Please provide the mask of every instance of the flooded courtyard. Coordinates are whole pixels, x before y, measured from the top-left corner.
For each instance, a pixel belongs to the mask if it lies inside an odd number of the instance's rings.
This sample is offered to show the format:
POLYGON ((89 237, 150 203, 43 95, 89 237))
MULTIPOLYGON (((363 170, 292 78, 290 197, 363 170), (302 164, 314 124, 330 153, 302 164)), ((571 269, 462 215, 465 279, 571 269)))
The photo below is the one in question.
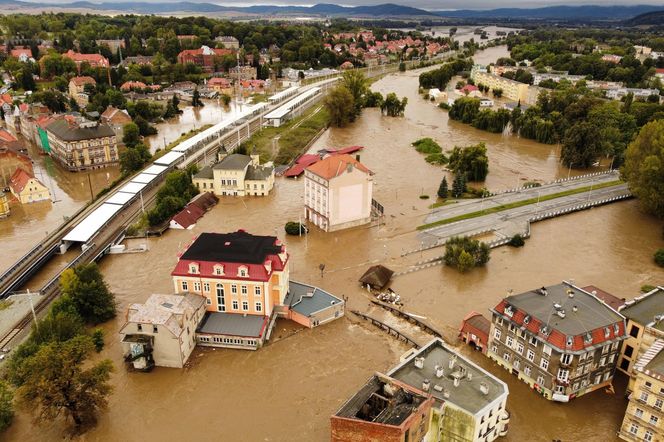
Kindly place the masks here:
MULTIPOLYGON (((80 439, 87 441, 203 440, 207 441, 329 441, 329 417, 376 371, 387 371, 408 347, 351 314, 350 310, 372 309, 368 295, 356 281, 372 263, 382 263, 397 271, 406 269, 416 261, 442 253, 440 248, 404 257, 400 254, 420 245, 415 228, 423 221, 444 173, 440 167, 427 164, 409 143, 426 135, 438 140, 444 149, 486 141, 491 169, 486 184, 490 190, 506 189, 526 180, 550 180, 568 175, 568 170, 559 165, 559 148, 509 136, 491 134, 449 121, 446 113, 417 96, 417 71, 387 76, 374 84, 372 89, 409 97, 405 118, 383 118, 377 110, 369 109, 349 128, 328 130, 311 149, 362 144, 361 161, 374 172, 374 198, 385 206, 385 223, 327 234, 314 229, 307 237, 285 237, 282 226, 302 215, 303 182, 278 178, 272 195, 264 198, 225 198, 190 231, 169 230, 160 238, 149 239, 149 252, 105 257, 100 266, 118 301, 118 318, 105 324, 106 346, 100 356, 112 359, 116 369, 111 379, 115 390, 97 426, 80 439), (126 372, 118 335, 128 304, 145 301, 151 293, 172 293, 171 272, 183 247, 201 232, 227 232, 239 229, 262 235, 277 235, 284 240, 291 256, 291 279, 317 285, 337 295, 349 297, 346 317, 311 331, 280 320, 268 345, 255 352, 221 349, 197 349, 189 367, 183 370, 157 368, 150 374, 126 372), (419 199, 423 193, 433 196, 428 200, 419 199), (318 264, 326 264, 322 275, 318 264)), ((568 278, 583 286, 593 284, 620 297, 632 298, 643 284, 661 283, 662 273, 652 261, 652 251, 663 245, 660 222, 641 213, 633 199, 533 225, 532 236, 522 249, 501 248, 494 250, 488 266, 463 274, 441 266, 394 278, 391 286, 404 300, 406 311, 422 316, 447 336, 453 338, 463 316, 473 309, 485 314, 512 289, 517 293, 568 278)), ((480 354, 463 349, 467 355, 509 384, 511 421, 506 441, 614 441, 627 403, 620 393, 622 380, 616 380, 616 396, 599 391, 565 404, 547 402, 480 354)), ((59 421, 36 429, 23 411, 6 434, 7 440, 46 441, 62 438, 63 426, 59 421)), ((478 56, 496 58, 503 48, 492 48, 478 56)))

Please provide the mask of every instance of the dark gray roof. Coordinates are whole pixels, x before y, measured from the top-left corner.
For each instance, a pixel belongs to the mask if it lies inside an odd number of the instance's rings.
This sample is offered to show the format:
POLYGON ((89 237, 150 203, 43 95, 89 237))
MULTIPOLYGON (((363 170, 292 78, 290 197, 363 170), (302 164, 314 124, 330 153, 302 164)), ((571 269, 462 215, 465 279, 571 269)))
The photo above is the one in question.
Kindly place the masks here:
POLYGON ((335 416, 395 426, 401 425, 407 418, 411 416, 426 399, 426 397, 404 388, 400 385, 395 385, 394 381, 374 375, 357 393, 342 406, 335 416), (389 398, 389 401, 373 401, 376 395, 389 398), (386 384, 393 393, 390 397, 386 392, 386 384))
POLYGON ((65 141, 77 141, 115 136, 115 134, 110 126, 105 124, 101 124, 90 127, 80 127, 77 125, 70 125, 68 121, 64 119, 57 119, 47 126, 47 130, 59 138, 65 141))
POLYGON ((644 326, 656 322, 652 326, 664 331, 664 320, 655 321, 655 316, 664 315, 664 288, 658 287, 653 290, 632 300, 625 303, 624 307, 620 309, 620 313, 626 317, 644 326))
POLYGON ((204 317, 197 330, 197 333, 209 334, 213 334, 257 338, 262 337, 264 331, 267 325, 269 318, 266 316, 248 315, 220 312, 206 312, 204 317))
POLYGON ((213 179, 213 170, 211 166, 206 166, 197 173, 194 177, 194 178, 205 179, 213 179))
POLYGON ((247 170, 246 177, 245 175, 245 180, 264 180, 268 178, 274 171, 274 167, 260 166, 256 166, 250 165, 247 170))
POLYGON ((289 283, 289 290, 283 303, 289 306, 294 311, 307 317, 316 312, 320 311, 333 305, 341 304, 344 301, 319 288, 290 280, 289 283))
POLYGON ((619 314, 593 295, 569 283, 564 283, 545 287, 546 295, 541 294, 540 289, 530 291, 520 294, 507 297, 504 301, 511 305, 568 336, 576 336, 596 329, 614 324, 623 320, 619 314), (556 303, 565 311, 565 317, 561 318, 557 313, 556 303), (578 309, 573 313, 574 305, 578 309), (570 297, 570 290, 574 297, 570 297))
POLYGON ((216 170, 243 170, 251 162, 251 158, 249 156, 241 154, 231 154, 222 159, 221 161, 212 167, 216 170))
POLYGON ((225 234, 204 232, 189 247, 180 258, 183 260, 189 260, 215 262, 231 262, 251 264, 263 264, 269 255, 281 254, 282 246, 276 244, 278 238, 271 236, 263 236, 253 235, 241 230, 239 231, 225 234))
POLYGON ((389 372, 388 376, 421 390, 425 380, 430 380, 430 388, 429 393, 433 395, 437 401, 451 403, 463 410, 474 415, 478 413, 503 395, 508 393, 508 388, 506 384, 490 373, 445 346, 442 340, 437 338, 433 340, 389 372), (416 357, 423 357, 423 368, 418 368, 413 364, 416 357), (444 374, 439 379, 436 375, 436 366, 441 366, 444 374), (483 393, 480 388, 483 384, 488 388, 487 395, 483 393), (459 384, 455 388, 454 381, 455 376, 459 377, 459 384), (450 368, 450 360, 454 360, 454 365, 450 368), (441 386, 443 391, 438 391, 441 386))

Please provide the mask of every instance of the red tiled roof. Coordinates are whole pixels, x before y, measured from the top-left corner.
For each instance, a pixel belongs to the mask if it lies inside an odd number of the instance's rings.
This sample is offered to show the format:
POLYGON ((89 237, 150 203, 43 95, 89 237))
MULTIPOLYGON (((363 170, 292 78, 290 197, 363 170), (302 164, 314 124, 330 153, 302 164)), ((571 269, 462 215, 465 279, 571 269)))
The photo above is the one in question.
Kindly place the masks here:
POLYGON ((485 338, 485 342, 487 342, 488 336, 490 329, 490 321, 480 313, 473 311, 463 318, 461 329, 462 332, 469 331, 474 334, 485 338))
POLYGON ((70 49, 70 50, 62 55, 72 60, 77 63, 87 62, 94 66, 95 65, 102 66, 106 67, 109 66, 109 61, 105 57, 100 54, 85 54, 77 53, 70 49))
POLYGON ((344 154, 342 155, 331 155, 320 161, 308 167, 307 170, 327 180, 334 178, 345 172, 349 164, 363 172, 369 174, 373 173, 361 163, 349 155, 344 154))
POLYGON ((73 77, 70 81, 75 83, 74 84, 78 86, 88 84, 96 84, 96 83, 95 79, 89 76, 75 76, 77 77, 73 77))
POLYGON ((479 90, 477 86, 473 85, 465 85, 462 89, 461 87, 461 92, 466 93, 468 93, 479 90))
POLYGON ((204 215, 204 210, 195 205, 188 205, 181 211, 172 218, 172 222, 173 220, 183 228, 186 229, 193 225, 204 215))
POLYGON ((145 83, 138 81, 128 81, 124 83, 123 83, 120 88, 121 90, 126 91, 133 89, 144 89, 148 87, 145 83))
POLYGON ((18 141, 16 137, 14 137, 11 133, 4 129, 0 128, 0 141, 3 142, 14 142, 18 141))
POLYGON ((1 94, 0 97, 0 104, 5 104, 5 103, 10 105, 13 104, 13 100, 11 95, 7 94, 1 94))
POLYGON ((18 58, 22 55, 25 55, 30 58, 32 57, 32 53, 31 49, 27 48, 18 48, 16 49, 12 49, 11 52, 11 56, 14 57, 18 58))
POLYGON ((22 192, 25 187, 28 183, 28 181, 34 177, 29 174, 23 169, 19 167, 10 178, 9 186, 13 189, 16 194, 22 192))
POLYGON ((365 147, 361 146, 351 146, 341 149, 327 148, 326 151, 331 154, 348 154, 356 152, 363 149, 365 147))
POLYGON ((215 86, 230 87, 231 83, 229 79, 220 77, 213 77, 208 80, 208 86, 215 86))
POLYGON ((590 286, 582 287, 582 289, 590 293, 592 293, 610 307, 617 311, 621 306, 625 304, 625 298, 621 299, 595 286, 591 285, 590 286))

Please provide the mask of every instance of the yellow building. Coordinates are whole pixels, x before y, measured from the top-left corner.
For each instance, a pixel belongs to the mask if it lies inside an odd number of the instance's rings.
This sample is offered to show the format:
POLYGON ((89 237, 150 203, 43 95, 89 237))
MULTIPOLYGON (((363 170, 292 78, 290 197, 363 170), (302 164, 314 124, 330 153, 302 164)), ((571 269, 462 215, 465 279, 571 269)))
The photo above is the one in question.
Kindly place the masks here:
POLYGON ((49 189, 42 184, 39 180, 21 168, 18 168, 11 178, 10 177, 9 187, 13 195, 23 204, 45 200, 49 200, 51 198, 49 189))
POLYGON ((260 165, 258 155, 249 155, 236 154, 226 155, 224 150, 220 155, 220 161, 212 166, 208 166, 202 169, 192 180, 200 191, 211 191, 218 196, 267 196, 274 186, 275 171, 273 166, 260 165))
POLYGON ((117 136, 110 125, 97 122, 77 119, 69 116, 55 120, 46 126, 48 140, 51 150, 50 154, 70 171, 75 171, 99 168, 119 164, 119 158, 117 136))
POLYGON ((68 86, 69 90, 69 95, 76 101, 79 106, 86 106, 89 101, 89 97, 85 90, 85 86, 88 84, 95 86, 96 82, 93 77, 85 76, 78 76, 71 79, 68 86))
POLYGON ((620 438, 627 441, 637 441, 654 442, 664 440, 664 332, 648 328, 659 336, 654 343, 646 348, 644 353, 634 365, 632 380, 632 392, 629 397, 629 401, 625 415, 619 434, 620 438))
POLYGON ((474 72, 473 80, 476 85, 481 84, 487 86, 491 89, 502 89, 502 96, 513 101, 520 101, 524 104, 532 104, 532 94, 529 94, 529 85, 493 74, 485 72, 474 72))
POLYGON ((646 328, 655 324, 655 317, 664 313, 664 287, 658 287, 653 290, 629 301, 619 308, 619 312, 627 319, 627 339, 622 345, 617 368, 625 374, 631 375, 636 362, 641 356, 650 343, 648 342, 641 342, 647 337, 646 328))
POLYGON ((9 200, 7 196, 4 192, 0 190, 0 218, 8 217, 10 213, 9 200))

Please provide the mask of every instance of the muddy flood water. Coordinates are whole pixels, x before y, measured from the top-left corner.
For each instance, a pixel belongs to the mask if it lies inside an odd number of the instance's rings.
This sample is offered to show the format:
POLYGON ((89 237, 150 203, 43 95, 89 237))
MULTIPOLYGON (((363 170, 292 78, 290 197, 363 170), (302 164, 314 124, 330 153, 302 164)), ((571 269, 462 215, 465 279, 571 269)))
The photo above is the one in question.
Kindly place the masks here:
MULTIPOLYGON (((485 141, 489 149, 490 171, 486 185, 493 190, 513 186, 516 180, 551 180, 569 173, 558 164, 558 148, 511 137, 490 134, 448 121, 446 113, 417 97, 417 72, 390 75, 374 84, 373 89, 409 97, 405 118, 381 117, 377 110, 368 110, 349 128, 328 130, 311 149, 364 145, 360 160, 375 172, 374 198, 385 206, 385 223, 328 234, 314 230, 306 237, 284 237, 284 222, 297 219, 302 211, 303 189, 301 180, 278 179, 273 194, 264 198, 225 198, 190 231, 167 231, 164 236, 149 240, 149 252, 105 257, 100 266, 118 301, 118 318, 104 325, 107 344, 100 357, 111 358, 116 368, 111 380, 115 389, 97 426, 80 439, 87 441, 165 441, 186 440, 221 441, 329 441, 329 418, 376 371, 385 371, 396 364, 407 346, 354 316, 349 310, 370 311, 424 340, 422 333, 372 306, 357 280, 369 265, 380 262, 399 272, 418 260, 440 254, 442 249, 400 257, 402 252, 419 246, 415 227, 422 222, 432 201, 418 198, 422 193, 434 195, 444 172, 428 164, 409 144, 422 136, 432 136, 446 148, 485 141), (286 244, 291 257, 291 279, 317 285, 337 295, 349 297, 346 317, 310 331, 285 321, 278 322, 271 342, 257 352, 199 349, 193 353, 190 366, 183 370, 158 368, 148 374, 127 372, 123 364, 118 334, 128 304, 143 301, 152 293, 172 293, 170 273, 177 261, 177 252, 201 232, 227 232, 239 229, 262 235, 278 235, 286 244), (323 276, 318 264, 326 264, 323 276)), ((535 224, 524 249, 495 249, 487 266, 464 274, 440 266, 394 278, 392 286, 405 301, 405 311, 425 317, 455 345, 453 338, 463 316, 472 309, 485 313, 513 288, 516 293, 571 278, 580 285, 594 284, 620 297, 633 298, 641 285, 661 283, 663 273, 652 263, 652 251, 663 246, 660 223, 638 211, 637 201, 627 201, 535 224)), ((504 441, 614 441, 626 406, 623 380, 616 380, 616 396, 599 391, 565 404, 547 402, 481 355, 462 348, 463 352, 509 384, 508 408, 511 413, 510 430, 504 441)), ((20 412, 5 437, 13 441, 49 441, 63 438, 64 424, 59 421, 35 428, 26 412, 20 412)))

